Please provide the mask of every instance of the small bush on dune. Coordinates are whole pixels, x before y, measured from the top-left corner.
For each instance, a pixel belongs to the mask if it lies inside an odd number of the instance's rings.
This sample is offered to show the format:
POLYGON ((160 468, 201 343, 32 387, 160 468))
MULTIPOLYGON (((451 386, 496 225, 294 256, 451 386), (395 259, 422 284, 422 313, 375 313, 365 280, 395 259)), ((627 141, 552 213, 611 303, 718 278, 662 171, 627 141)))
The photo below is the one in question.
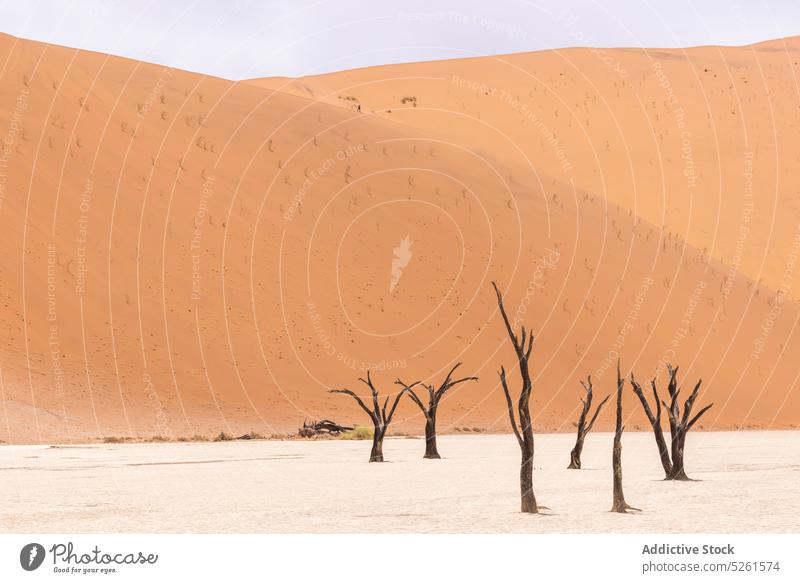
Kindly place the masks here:
POLYGON ((234 437, 230 435, 223 431, 217 435, 214 439, 215 442, 227 441, 231 441, 234 440, 234 437))
POLYGON ((362 426, 355 426, 353 430, 347 431, 340 435, 340 439, 347 440, 362 440, 373 439, 374 435, 374 429, 370 427, 362 426))

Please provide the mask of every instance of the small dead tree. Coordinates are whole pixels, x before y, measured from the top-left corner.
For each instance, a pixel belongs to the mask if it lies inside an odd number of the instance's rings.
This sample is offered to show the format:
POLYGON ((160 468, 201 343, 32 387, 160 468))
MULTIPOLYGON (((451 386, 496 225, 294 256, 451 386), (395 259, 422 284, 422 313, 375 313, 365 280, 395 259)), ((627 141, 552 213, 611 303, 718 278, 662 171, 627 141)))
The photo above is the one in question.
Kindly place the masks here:
POLYGON ((477 381, 478 377, 469 377, 453 380, 452 376, 455 371, 462 363, 460 362, 454 365, 438 388, 434 388, 433 384, 420 384, 428 391, 428 400, 426 405, 413 390, 413 385, 407 385, 398 378, 395 383, 405 388, 410 398, 421 410, 425 418, 425 437, 426 445, 424 459, 441 459, 437 448, 436 417, 440 402, 445 393, 458 384, 469 381, 477 381))
POLYGON ((382 408, 379 404, 379 394, 372 381, 369 370, 366 379, 360 378, 358 379, 369 387, 372 399, 372 408, 367 407, 363 400, 354 392, 348 389, 331 390, 330 392, 348 395, 354 399, 357 403, 368 415, 372 421, 374 429, 372 447, 369 462, 384 462, 382 447, 384 437, 394 415, 401 397, 409 390, 418 383, 413 384, 397 393, 391 406, 387 411, 390 399, 390 395, 385 398, 382 408))
POLYGON ((616 416, 615 429, 612 452, 613 482, 613 497, 612 512, 625 513, 629 510, 639 511, 639 509, 629 506, 625 501, 622 484, 622 449, 621 438, 625 428, 622 424, 622 390, 625 380, 621 377, 619 360, 617 366, 616 416))
POLYGON ((532 350, 534 338, 533 334, 528 335, 523 325, 521 326, 519 338, 515 333, 505 311, 501 293, 494 282, 492 282, 497 298, 498 305, 508 334, 517 356, 522 385, 517 405, 519 417, 519 426, 515 419, 513 404, 507 382, 505 369, 501 366, 499 374, 507 405, 510 422, 521 451, 520 480, 521 506, 521 512, 537 514, 539 510, 533 489, 533 475, 534 439, 529 404, 532 391, 532 384, 529 371, 529 360, 532 350))
POLYGON ((610 394, 598 405, 587 425, 587 418, 591 411, 593 395, 591 375, 587 375, 587 382, 580 381, 586 393, 585 399, 581 397, 582 410, 578 421, 576 443, 570 454, 570 462, 567 469, 581 469, 581 455, 586 435, 590 432, 600 412, 610 397, 610 394))
POLYGON ((668 479, 677 480, 689 480, 684 467, 684 452, 686 437, 688 432, 706 411, 713 407, 713 402, 701 409, 695 416, 691 417, 692 408, 699 394, 699 390, 702 383, 702 378, 698 381, 689 397, 684 401, 683 414, 679 410, 678 398, 680 390, 677 385, 677 378, 678 367, 674 368, 667 366, 670 377, 668 385, 668 392, 670 396, 670 404, 668 409, 666 403, 661 402, 668 410, 671 439, 672 471, 668 479))
POLYGON ((704 414, 712 407, 713 403, 702 408, 696 415, 692 416, 692 411, 702 383, 702 378, 698 381, 689 397, 684 401, 682 414, 678 400, 680 392, 677 380, 678 367, 674 368, 668 364, 667 369, 669 376, 667 391, 670 399, 669 405, 659 397, 654 378, 651 383, 657 410, 654 415, 638 385, 634 385, 634 390, 641 401, 646 414, 652 425, 665 473, 665 480, 680 480, 685 481, 690 479, 685 472, 684 459, 685 442, 687 434, 700 418, 704 414), (661 405, 667 410, 670 429, 670 451, 668 452, 661 425, 661 405))

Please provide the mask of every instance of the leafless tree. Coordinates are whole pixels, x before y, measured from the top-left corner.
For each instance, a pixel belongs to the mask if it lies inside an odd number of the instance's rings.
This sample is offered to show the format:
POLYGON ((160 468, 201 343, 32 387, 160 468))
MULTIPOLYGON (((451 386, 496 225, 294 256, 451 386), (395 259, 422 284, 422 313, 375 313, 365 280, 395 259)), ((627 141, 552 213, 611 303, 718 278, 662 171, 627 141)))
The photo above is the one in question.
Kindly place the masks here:
POLYGON ((625 513, 629 510, 639 511, 639 509, 629 506, 625 501, 622 484, 622 449, 621 438, 625 428, 622 424, 622 389, 625 382, 620 373, 620 365, 618 360, 617 367, 616 415, 615 432, 612 451, 613 483, 613 499, 612 512, 625 513))
POLYGON ((582 407, 577 426, 577 432, 576 443, 570 454, 570 461, 568 469, 581 469, 581 455, 586 435, 590 432, 601 410, 610 397, 609 394, 597 407, 587 425, 587 419, 591 411, 593 396, 593 390, 591 376, 588 374, 586 382, 580 381, 586 393, 586 397, 581 399, 582 407))
POLYGON ((420 383, 428 392, 427 404, 413 391, 413 385, 407 385, 398 378, 395 382, 406 389, 410 398, 421 410, 425 418, 425 434, 426 446, 424 459, 441 459, 437 447, 436 418, 440 402, 445 393, 458 384, 469 381, 477 381, 478 377, 469 377, 453 380, 452 376, 455 371, 462 363, 459 362, 453 366, 439 387, 435 388, 433 384, 420 383))
POLYGON ((682 416, 679 409, 678 398, 680 390, 677 385, 677 378, 678 367, 673 368, 668 364, 668 370, 670 377, 668 388, 670 399, 669 408, 662 400, 662 404, 668 410, 671 439, 672 471, 668 479, 675 480, 689 480, 684 467, 684 450, 687 432, 691 429, 704 413, 712 407, 713 403, 704 407, 695 416, 691 416, 693 406, 699 394, 699 390, 703 379, 698 380, 691 394, 684 402, 682 416))
POLYGON ((348 395, 354 399, 357 403, 369 416, 374 426, 373 443, 369 462, 384 462, 382 447, 384 437, 394 415, 400 399, 404 394, 418 383, 415 382, 397 393, 391 406, 387 412, 387 409, 391 396, 387 396, 381 408, 379 404, 379 394, 372 381, 369 370, 366 379, 360 378, 358 379, 369 387, 372 399, 372 408, 367 407, 363 400, 354 392, 348 389, 331 390, 330 392, 348 395))
POLYGON ((661 402, 658 396, 655 379, 651 380, 651 385, 654 397, 655 409, 655 413, 653 412, 641 387, 635 379, 633 373, 631 373, 631 383, 634 391, 641 403, 647 417, 652 427, 665 475, 665 479, 669 479, 672 472, 672 465, 668 448, 665 440, 661 423, 661 402))
POLYGON ((696 415, 692 416, 692 410, 700 390, 702 379, 698 381, 690 395, 683 403, 683 412, 680 411, 679 398, 680 391, 677 380, 678 367, 674 368, 668 364, 667 369, 669 378, 667 390, 670 398, 669 405, 659 397, 656 385, 655 378, 651 382, 657 412, 653 413, 640 387, 632 382, 634 390, 639 398, 653 428, 661 459, 665 472, 665 480, 690 480, 685 471, 684 456, 686 437, 689 431, 696 423, 713 405, 712 403, 702 408, 696 415), (669 420, 671 448, 668 453, 661 425, 661 405, 667 410, 669 420))
POLYGON ((305 419, 302 427, 298 429, 298 435, 301 437, 312 437, 320 435, 340 435, 340 434, 354 429, 353 427, 340 425, 332 420, 322 419, 322 420, 309 422, 305 419))
POLYGON ((521 328, 519 338, 515 333, 504 308, 502 296, 496 284, 492 282, 497 298, 498 305, 508 334, 517 356, 522 385, 517 405, 519 417, 519 426, 515 419, 513 403, 507 382, 505 369, 501 366, 499 374, 507 405, 511 425, 521 450, 520 482, 521 500, 521 513, 538 513, 539 510, 533 489, 533 475, 534 439, 529 404, 532 391, 532 384, 529 371, 529 360, 532 350, 534 338, 533 334, 528 335, 523 325, 521 328))

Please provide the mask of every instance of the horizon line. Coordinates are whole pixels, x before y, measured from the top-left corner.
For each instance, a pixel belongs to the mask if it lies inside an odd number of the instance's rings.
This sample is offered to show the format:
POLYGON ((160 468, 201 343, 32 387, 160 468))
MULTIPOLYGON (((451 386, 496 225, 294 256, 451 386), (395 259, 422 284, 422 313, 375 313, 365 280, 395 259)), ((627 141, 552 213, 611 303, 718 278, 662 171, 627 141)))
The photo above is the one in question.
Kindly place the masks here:
MULTIPOLYGON (((654 46, 622 45, 601 46, 589 45, 568 45, 560 47, 536 48, 529 50, 481 54, 474 53, 459 57, 449 57, 395 61, 314 72, 294 76, 277 74, 270 74, 233 78, 223 76, 198 70, 188 69, 153 60, 146 60, 117 53, 55 43, 44 40, 16 35, 0 30, 0 36, 5 36, 15 40, 112 57, 140 63, 158 66, 236 83, 267 79, 298 79, 385 67, 477 59, 489 59, 540 53, 583 50, 596 51, 628 51, 633 50, 645 52, 656 51, 686 51, 711 48, 738 49, 754 48, 759 46, 780 43, 786 44, 786 41, 800 39, 800 34, 770 38, 743 44, 706 43, 681 46, 654 46)), ((399 48, 420 49, 433 47, 394 47, 384 50, 395 50, 399 48)), ((450 47, 446 50, 468 53, 470 51, 450 47)), ((786 52, 790 52, 786 45, 786 52)))

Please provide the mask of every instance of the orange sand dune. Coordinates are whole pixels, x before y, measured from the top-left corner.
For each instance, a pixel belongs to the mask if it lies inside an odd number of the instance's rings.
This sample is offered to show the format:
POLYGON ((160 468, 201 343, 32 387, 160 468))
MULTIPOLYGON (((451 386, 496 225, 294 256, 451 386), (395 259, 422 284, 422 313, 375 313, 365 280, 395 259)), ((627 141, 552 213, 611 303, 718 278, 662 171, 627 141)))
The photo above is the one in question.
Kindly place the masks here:
MULTIPOLYGON (((0 287, 4 310, 0 340, 0 439, 7 441, 81 440, 98 437, 292 431, 308 416, 364 423, 355 404, 326 390, 356 383, 369 367, 381 391, 392 391, 394 378, 439 380, 456 360, 481 381, 458 386, 439 412, 442 431, 466 427, 504 432, 508 426, 495 370, 515 363, 497 312, 489 281, 498 280, 512 316, 536 332, 534 406, 537 429, 570 430, 581 392, 577 380, 590 372, 600 393, 612 390, 616 356, 640 377, 662 376, 664 362, 681 363, 687 384, 704 377, 703 403, 715 401, 702 427, 798 427, 800 416, 797 372, 798 270, 800 197, 793 173, 798 155, 797 39, 745 47, 647 51, 582 49, 379 67, 308 78, 232 82, 145 63, 0 36, 0 228, 3 234, 0 287)), ((403 402, 396 418, 397 430, 421 432, 421 418, 411 402, 403 402)), ((632 395, 627 392, 628 427, 645 426, 632 395)))

